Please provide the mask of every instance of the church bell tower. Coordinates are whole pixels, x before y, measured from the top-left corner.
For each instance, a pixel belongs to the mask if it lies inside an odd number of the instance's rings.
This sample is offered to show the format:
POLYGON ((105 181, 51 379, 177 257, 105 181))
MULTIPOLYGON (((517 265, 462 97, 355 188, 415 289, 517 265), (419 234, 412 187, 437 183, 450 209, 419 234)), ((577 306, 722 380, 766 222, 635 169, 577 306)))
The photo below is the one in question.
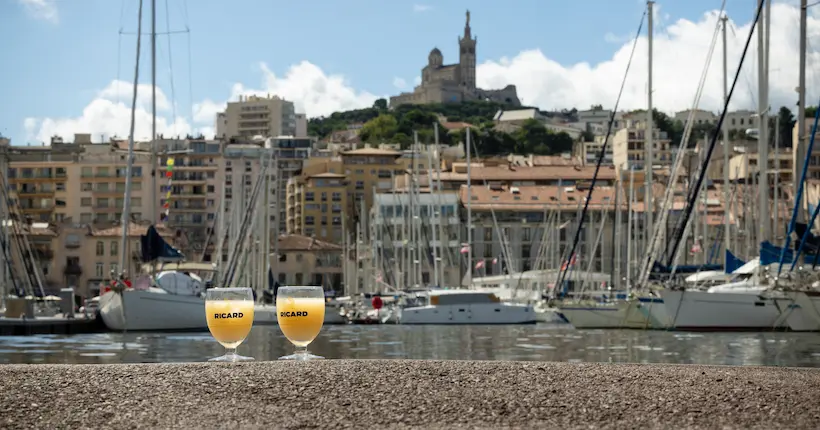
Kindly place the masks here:
POLYGON ((466 16, 466 20, 463 37, 459 37, 459 61, 462 84, 467 90, 475 90, 476 86, 476 49, 477 39, 472 37, 470 23, 470 13, 467 9, 466 16))

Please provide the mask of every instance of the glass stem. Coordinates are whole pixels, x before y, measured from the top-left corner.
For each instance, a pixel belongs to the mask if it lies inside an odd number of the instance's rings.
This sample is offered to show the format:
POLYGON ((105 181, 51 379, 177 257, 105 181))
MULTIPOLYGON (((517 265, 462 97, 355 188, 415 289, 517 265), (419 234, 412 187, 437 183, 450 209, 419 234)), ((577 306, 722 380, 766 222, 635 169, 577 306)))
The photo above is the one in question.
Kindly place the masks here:
POLYGON ((307 346, 303 346, 305 347, 298 347, 296 350, 296 354, 305 356, 308 355, 308 351, 307 346))
POLYGON ((226 348, 226 356, 235 356, 236 354, 236 349, 238 348, 226 348))

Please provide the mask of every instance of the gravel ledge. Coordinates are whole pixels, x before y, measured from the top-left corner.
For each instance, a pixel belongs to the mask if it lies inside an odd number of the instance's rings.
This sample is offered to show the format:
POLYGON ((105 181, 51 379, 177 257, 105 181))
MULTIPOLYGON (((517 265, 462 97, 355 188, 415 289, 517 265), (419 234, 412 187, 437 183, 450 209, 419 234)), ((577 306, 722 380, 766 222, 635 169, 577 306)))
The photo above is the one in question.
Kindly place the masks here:
POLYGON ((678 365, 638 365, 463 361, 363 360, 328 360, 311 362, 265 362, 234 364, 0 365, 0 428, 158 428, 361 428, 763 428, 820 429, 820 370, 812 369, 678 365))

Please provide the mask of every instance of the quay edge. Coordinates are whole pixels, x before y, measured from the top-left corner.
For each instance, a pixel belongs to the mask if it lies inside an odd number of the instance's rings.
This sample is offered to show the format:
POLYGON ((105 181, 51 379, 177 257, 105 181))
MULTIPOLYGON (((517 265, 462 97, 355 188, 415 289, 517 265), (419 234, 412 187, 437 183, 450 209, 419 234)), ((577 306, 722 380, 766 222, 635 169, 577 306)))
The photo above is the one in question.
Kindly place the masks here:
POLYGON ((681 365, 582 364, 526 362, 378 360, 325 360, 310 362, 285 362, 83 365, 0 365, 0 378, 5 382, 0 403, 0 426, 7 428, 203 428, 494 428, 506 427, 543 428, 820 428, 816 396, 820 389, 820 369, 681 365))

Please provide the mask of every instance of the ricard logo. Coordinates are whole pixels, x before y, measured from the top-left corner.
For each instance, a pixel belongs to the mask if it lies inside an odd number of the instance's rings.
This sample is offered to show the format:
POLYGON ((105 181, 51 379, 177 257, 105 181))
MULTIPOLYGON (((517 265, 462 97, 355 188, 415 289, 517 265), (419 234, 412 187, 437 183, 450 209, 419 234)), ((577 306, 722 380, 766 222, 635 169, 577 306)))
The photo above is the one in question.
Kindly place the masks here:
POLYGON ((232 319, 243 318, 244 314, 245 313, 239 312, 235 312, 233 313, 215 313, 214 315, 214 319, 232 319))
POLYGON ((307 317, 309 312, 305 311, 297 311, 293 312, 289 311, 284 311, 280 312, 280 317, 307 317))

